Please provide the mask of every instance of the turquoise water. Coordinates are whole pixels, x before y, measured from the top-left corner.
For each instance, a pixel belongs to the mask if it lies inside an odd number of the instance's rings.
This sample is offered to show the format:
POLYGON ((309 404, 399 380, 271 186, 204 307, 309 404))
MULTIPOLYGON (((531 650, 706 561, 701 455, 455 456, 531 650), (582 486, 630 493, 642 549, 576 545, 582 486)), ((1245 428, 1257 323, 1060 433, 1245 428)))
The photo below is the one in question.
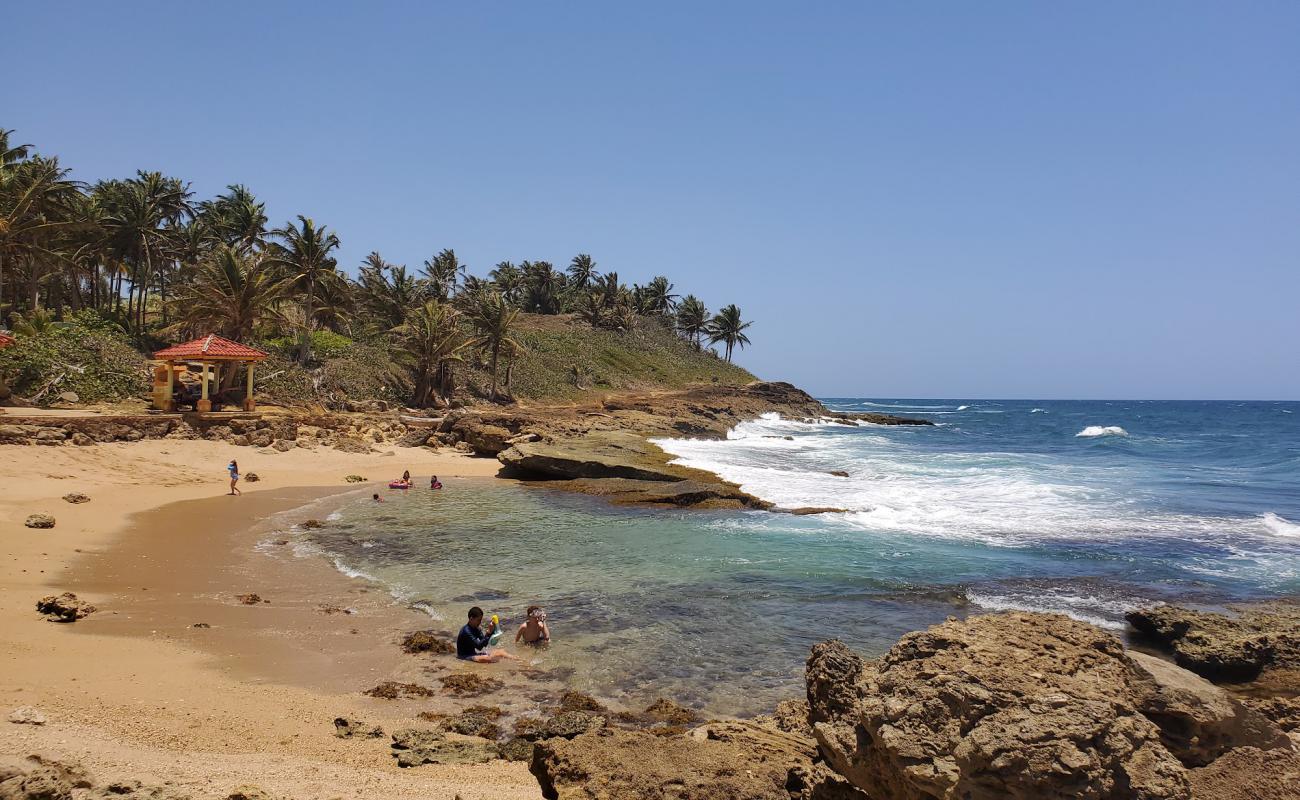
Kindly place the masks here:
POLYGON ((416 604, 450 632, 473 603, 515 622, 529 603, 545 605, 557 640, 547 651, 526 651, 540 668, 561 670, 577 688, 631 703, 662 694, 720 713, 753 713, 800 692, 802 662, 812 643, 834 635, 867 652, 880 653, 904 633, 954 615, 1003 608, 1054 610, 1118 629, 1125 609, 1169 598, 1210 604, 1300 591, 1300 403, 1090 403, 833 399, 827 405, 848 410, 880 410, 926 417, 941 424, 932 428, 855 427, 764 419, 742 425, 725 441, 673 441, 661 443, 688 463, 708 468, 783 506, 820 505, 850 509, 847 513, 804 517, 755 512, 683 512, 616 508, 596 499, 492 480, 448 480, 444 491, 387 492, 384 505, 360 498, 339 511, 331 525, 308 535, 343 568, 385 584, 402 602, 416 604))

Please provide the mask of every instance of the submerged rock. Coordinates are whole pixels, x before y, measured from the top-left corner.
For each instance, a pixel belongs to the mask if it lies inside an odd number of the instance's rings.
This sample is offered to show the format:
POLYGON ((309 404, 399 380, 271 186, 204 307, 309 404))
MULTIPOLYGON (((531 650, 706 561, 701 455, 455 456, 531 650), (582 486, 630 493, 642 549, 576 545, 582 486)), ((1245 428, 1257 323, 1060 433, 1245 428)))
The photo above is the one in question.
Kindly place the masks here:
MULTIPOLYGON (((1117 639, 1095 628, 1060 615, 1009 613, 954 620, 903 637, 881 660, 868 663, 836 640, 815 646, 806 666, 809 715, 821 754, 835 771, 871 796, 903 800, 1031 798, 1049 800, 1083 797, 1101 800, 1192 797, 1192 766, 1211 765, 1243 748, 1258 747, 1295 759, 1295 752, 1275 727, 1216 688, 1172 664, 1127 655, 1117 639)), ((1251 775, 1242 775, 1239 784, 1243 797, 1251 795, 1251 775)))

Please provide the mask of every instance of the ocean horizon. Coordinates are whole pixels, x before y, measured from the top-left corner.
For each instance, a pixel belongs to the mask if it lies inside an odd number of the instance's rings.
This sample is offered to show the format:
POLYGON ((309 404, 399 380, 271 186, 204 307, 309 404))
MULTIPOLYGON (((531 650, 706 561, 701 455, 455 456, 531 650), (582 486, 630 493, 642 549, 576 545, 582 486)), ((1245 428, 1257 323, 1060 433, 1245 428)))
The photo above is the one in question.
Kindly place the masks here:
POLYGON ((426 611, 436 627, 454 630, 473 603, 514 622, 534 602, 547 608, 557 642, 528 657, 584 691, 626 703, 667 695, 717 714, 756 714, 800 693, 803 662, 813 642, 835 637, 870 655, 880 654, 904 634, 954 616, 1009 609, 1058 612, 1120 633, 1127 610, 1165 601, 1219 608, 1226 603, 1300 594, 1300 401, 1066 401, 822 398, 831 410, 886 413, 930 419, 933 428, 780 420, 774 414, 740 424, 724 440, 660 439, 656 442, 683 464, 709 470, 782 508, 833 507, 844 511, 807 516, 754 511, 701 511, 615 507, 598 498, 493 480, 449 480, 444 491, 390 492, 384 505, 362 498, 347 501, 324 529, 298 532, 304 553, 325 555, 343 572, 380 583, 400 601, 426 611))

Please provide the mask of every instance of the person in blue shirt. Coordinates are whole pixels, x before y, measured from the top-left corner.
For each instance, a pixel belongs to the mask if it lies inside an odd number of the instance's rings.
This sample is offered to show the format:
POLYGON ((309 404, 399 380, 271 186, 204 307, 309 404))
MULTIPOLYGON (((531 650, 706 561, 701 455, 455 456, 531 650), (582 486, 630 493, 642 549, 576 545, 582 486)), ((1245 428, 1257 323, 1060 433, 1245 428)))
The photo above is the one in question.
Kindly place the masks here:
POLYGON ((500 649, 495 649, 490 652, 486 650, 490 639, 495 630, 494 624, 489 622, 486 633, 481 627, 484 614, 481 608, 475 606, 470 609, 467 623, 459 632, 456 643, 458 659, 472 661, 478 663, 494 663, 505 659, 516 660, 516 657, 500 649))

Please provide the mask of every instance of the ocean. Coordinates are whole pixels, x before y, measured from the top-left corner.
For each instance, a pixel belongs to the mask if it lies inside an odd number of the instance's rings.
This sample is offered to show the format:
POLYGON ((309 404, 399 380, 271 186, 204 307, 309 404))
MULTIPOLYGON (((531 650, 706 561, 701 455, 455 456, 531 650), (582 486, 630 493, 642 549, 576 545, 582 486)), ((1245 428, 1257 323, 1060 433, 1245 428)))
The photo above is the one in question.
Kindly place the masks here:
POLYGON ((881 654, 902 634, 955 616, 1004 609, 1056 611, 1120 632, 1125 611, 1140 605, 1173 600, 1212 607, 1233 601, 1300 594, 1300 402, 1015 401, 828 398, 831 409, 890 413, 933 420, 935 427, 850 426, 766 418, 742 424, 724 441, 662 440, 658 443, 687 465, 705 468, 782 507, 829 506, 847 511, 822 515, 627 509, 594 498, 488 479, 447 480, 445 490, 389 491, 382 505, 363 498, 348 501, 323 529, 299 532, 305 551, 324 554, 346 573, 381 583, 398 600, 427 612, 434 627, 454 632, 472 603, 515 623, 531 603, 546 607, 556 643, 526 656, 581 690, 630 705, 664 695, 718 714, 755 714, 802 693, 802 663, 814 642, 835 636, 869 655, 881 654))

